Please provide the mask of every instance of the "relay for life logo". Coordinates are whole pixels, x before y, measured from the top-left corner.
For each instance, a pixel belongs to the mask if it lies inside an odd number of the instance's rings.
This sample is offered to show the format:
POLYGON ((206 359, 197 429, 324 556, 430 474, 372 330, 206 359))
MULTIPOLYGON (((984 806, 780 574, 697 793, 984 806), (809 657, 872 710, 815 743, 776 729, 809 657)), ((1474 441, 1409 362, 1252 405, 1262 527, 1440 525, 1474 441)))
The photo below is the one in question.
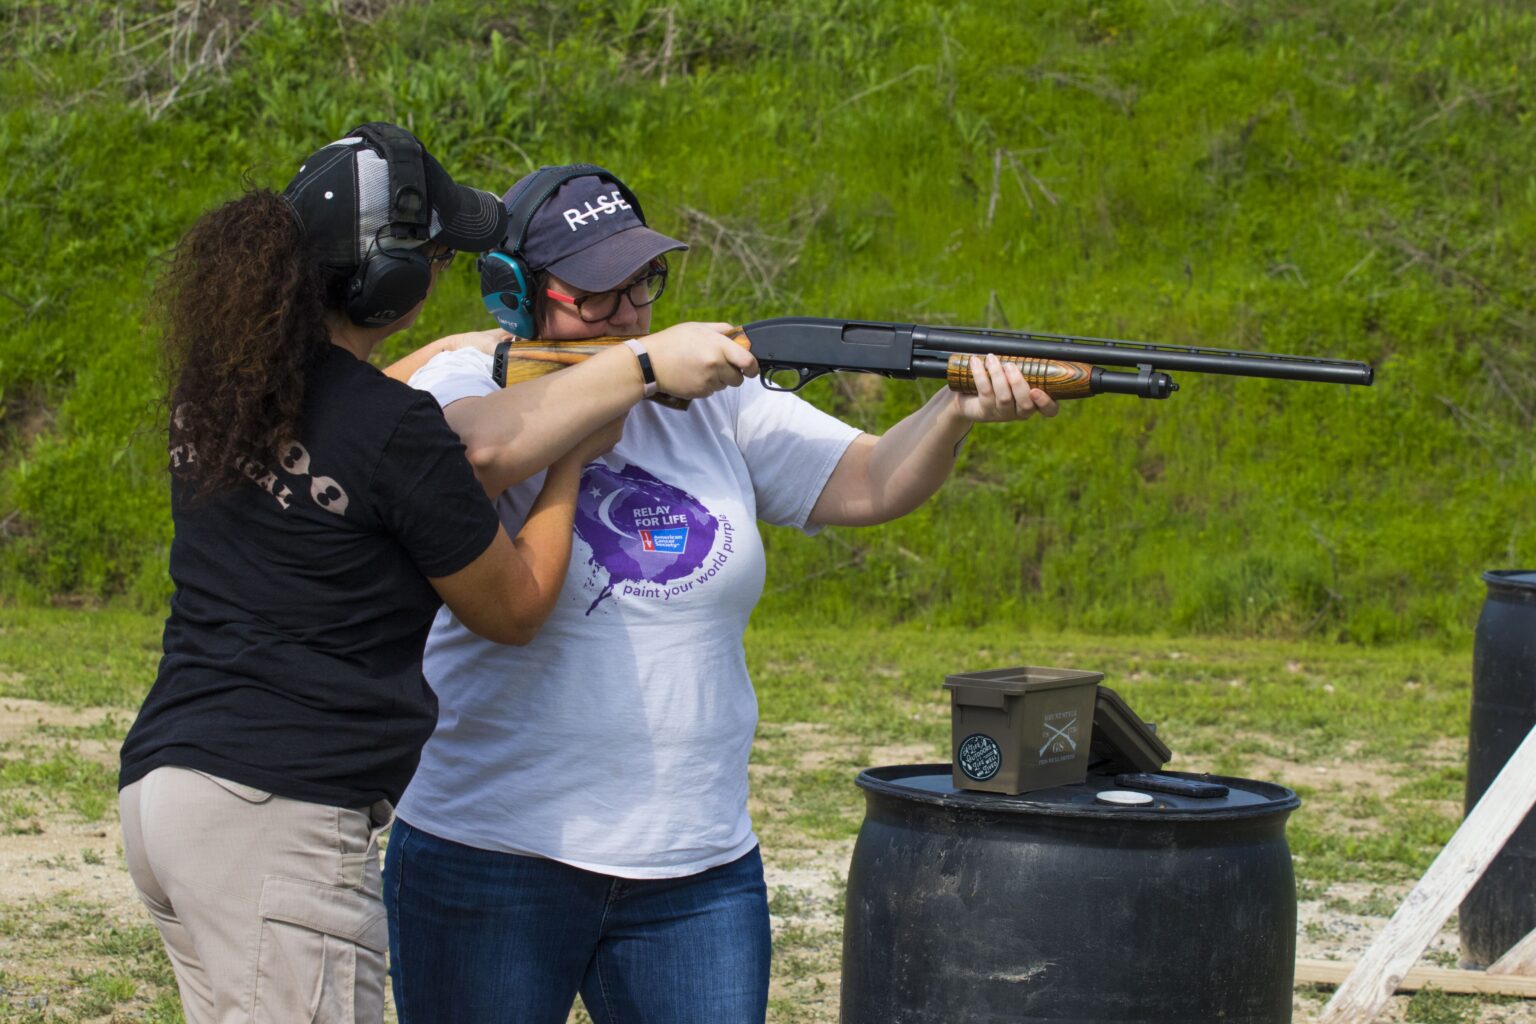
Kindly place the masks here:
POLYGON ((673 600, 712 578, 731 551, 731 526, 725 517, 712 515, 696 498, 632 465, 616 471, 596 462, 585 468, 575 518, 575 532, 592 550, 591 562, 609 577, 588 612, 617 590, 621 597, 673 600), (718 537, 722 540, 721 550, 711 561, 718 537))

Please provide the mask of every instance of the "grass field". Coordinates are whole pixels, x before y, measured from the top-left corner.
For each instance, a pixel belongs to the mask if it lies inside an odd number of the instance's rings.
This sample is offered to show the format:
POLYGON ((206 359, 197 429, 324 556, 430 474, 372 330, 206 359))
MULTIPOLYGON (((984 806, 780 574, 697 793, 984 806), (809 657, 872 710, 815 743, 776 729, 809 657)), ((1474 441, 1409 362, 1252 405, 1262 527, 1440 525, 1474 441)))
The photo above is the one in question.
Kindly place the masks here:
MULTIPOLYGON (((768 866, 776 945, 771 1020, 777 1024, 836 1020, 843 879, 863 807, 852 777, 870 765, 946 759, 949 720, 942 680, 947 672, 1028 663, 1097 669, 1175 749, 1174 767, 1275 780, 1298 790, 1304 801, 1288 827, 1302 903, 1299 947, 1305 955, 1351 957, 1365 945, 1455 828, 1460 815, 1470 664, 1469 651, 1411 644, 1375 649, 1319 644, 1023 633, 1003 630, 789 630, 761 622, 748 635, 748 650, 763 709, 753 766, 755 816, 768 866)), ((100 610, 0 610, 0 1021, 179 1021, 169 969, 122 870, 114 797, 116 747, 156 666, 159 621, 139 614, 100 610)), ((1390 1019, 1421 1022, 1536 1021, 1528 1004, 1430 993, 1395 999, 1390 1019)), ((1454 936, 1447 930, 1427 955, 1438 965, 1455 964, 1454 936)), ((1327 993, 1300 990, 1296 1020, 1311 1020, 1327 993)))
MULTIPOLYGON (((853 624, 916 621, 975 626, 1004 613, 1094 632, 1309 636, 1366 643, 1461 635, 1481 596, 1475 569, 1536 559, 1536 526, 1523 501, 1536 469, 1536 174, 1536 14, 1530 4, 1447 0, 1242 0, 1043 2, 796 0, 767 7, 747 0, 337 0, 260 4, 190 0, 14 0, 0 5, 1 234, 15 240, 0 261, 0 595, 41 603, 62 592, 161 604, 167 593, 164 423, 150 292, 163 253, 200 213, 253 184, 282 187, 303 154, 365 119, 411 124, 456 176, 499 192, 536 165, 590 159, 624 176, 657 227, 687 241, 655 323, 797 314, 1017 328, 1366 360, 1380 369, 1372 389, 1181 376, 1183 391, 1166 403, 1108 397, 1070 404, 1054 422, 975 431, 952 485, 919 512, 878 529, 773 538, 776 579, 762 609, 853 624)), ((843 376, 810 385, 805 396, 864 429, 883 430, 923 401, 927 385, 843 376)), ((386 359, 446 333, 490 326, 467 258, 441 284, 413 329, 389 340, 386 359)))

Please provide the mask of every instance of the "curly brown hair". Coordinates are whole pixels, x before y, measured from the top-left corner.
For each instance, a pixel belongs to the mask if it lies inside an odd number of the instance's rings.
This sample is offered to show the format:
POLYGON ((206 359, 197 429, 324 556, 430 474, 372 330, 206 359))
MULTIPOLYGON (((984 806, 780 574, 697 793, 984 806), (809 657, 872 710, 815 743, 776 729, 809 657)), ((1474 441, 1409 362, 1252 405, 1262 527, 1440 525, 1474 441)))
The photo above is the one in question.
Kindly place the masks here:
POLYGON ((325 311, 341 306, 347 274, 323 266, 306 244, 301 226, 283 197, 269 190, 252 188, 242 196, 204 214, 178 242, 157 288, 157 303, 165 325, 163 352, 173 445, 189 446, 173 453, 173 473, 193 486, 194 501, 224 491, 241 480, 247 460, 267 461, 280 445, 299 436, 307 372, 330 343, 325 311))

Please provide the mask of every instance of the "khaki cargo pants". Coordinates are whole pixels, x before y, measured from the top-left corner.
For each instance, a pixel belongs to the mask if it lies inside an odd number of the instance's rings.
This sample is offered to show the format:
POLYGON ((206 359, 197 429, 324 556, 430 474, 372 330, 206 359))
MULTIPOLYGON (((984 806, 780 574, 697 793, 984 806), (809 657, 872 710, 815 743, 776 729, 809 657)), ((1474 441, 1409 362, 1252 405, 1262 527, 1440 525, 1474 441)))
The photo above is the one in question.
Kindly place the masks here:
POLYGON ((378 841, 393 815, 388 801, 357 810, 300 802, 185 768, 158 768, 119 794, 124 846, 130 875, 164 940, 177 979, 188 1024, 235 1024, 239 1022, 377 1024, 383 1020, 387 926, 383 904, 378 841))

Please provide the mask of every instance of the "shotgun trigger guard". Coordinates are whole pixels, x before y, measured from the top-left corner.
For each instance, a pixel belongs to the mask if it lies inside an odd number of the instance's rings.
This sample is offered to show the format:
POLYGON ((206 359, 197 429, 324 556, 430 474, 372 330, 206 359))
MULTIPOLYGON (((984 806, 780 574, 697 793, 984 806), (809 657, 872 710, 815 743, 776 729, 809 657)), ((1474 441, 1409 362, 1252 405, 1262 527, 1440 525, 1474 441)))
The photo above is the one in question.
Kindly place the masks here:
POLYGON ((813 370, 808 367, 799 367, 780 366, 767 368, 760 375, 761 384, 770 391, 797 392, 811 381, 830 372, 826 370, 813 370), (794 374, 794 381, 790 384, 781 383, 780 375, 794 374))

